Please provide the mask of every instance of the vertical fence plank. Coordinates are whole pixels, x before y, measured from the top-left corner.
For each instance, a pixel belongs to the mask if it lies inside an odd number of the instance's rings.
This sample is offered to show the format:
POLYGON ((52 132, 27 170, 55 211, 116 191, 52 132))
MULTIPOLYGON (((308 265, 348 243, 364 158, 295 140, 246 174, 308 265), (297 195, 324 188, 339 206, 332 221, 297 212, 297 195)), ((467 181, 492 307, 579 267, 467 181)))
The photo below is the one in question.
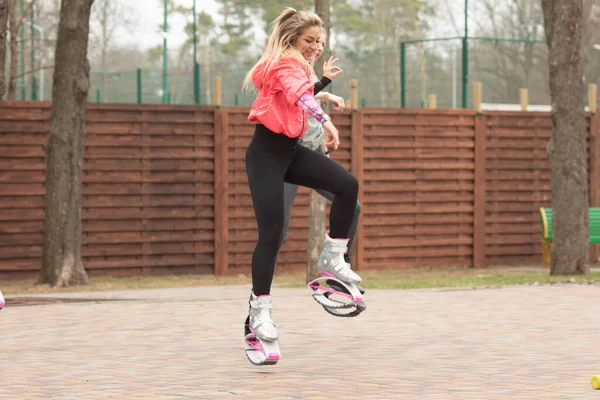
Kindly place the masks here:
POLYGON ((226 275, 228 268, 228 123, 228 116, 227 111, 216 109, 214 121, 214 141, 215 147, 214 170, 214 186, 215 184, 214 199, 215 231, 215 264, 214 271, 215 275, 226 275))
MULTIPOLYGON (((363 200, 364 194, 364 167, 363 163, 364 157, 364 148, 363 137, 364 133, 363 120, 363 112, 360 110, 355 110, 352 112, 351 125, 351 169, 359 184, 358 199, 364 210, 364 204, 363 200)), ((359 220, 359 224, 353 244, 353 263, 356 264, 354 269, 359 270, 364 267, 364 232, 363 225, 359 220)))
POLYGON ((474 166, 474 203, 473 246, 473 267, 483 267, 486 265, 485 254, 485 217, 486 195, 486 122, 488 117, 484 115, 475 115, 475 124, 474 139, 475 143, 474 166))
POLYGON ((152 251, 149 239, 151 237, 151 233, 148 228, 149 221, 144 211, 144 207, 150 208, 151 201, 149 193, 150 191, 151 166, 150 153, 150 137, 148 131, 149 123, 147 122, 151 113, 141 110, 141 128, 142 150, 141 155, 142 173, 141 184, 142 202, 141 215, 142 219, 141 223, 142 231, 141 235, 143 239, 142 247, 143 273, 145 275, 152 275, 152 268, 146 265, 149 262, 152 251))
MULTIPOLYGON (((194 180, 194 192, 195 220, 194 233, 199 234, 206 229, 205 218, 201 217, 203 209, 202 200, 204 192, 205 181, 203 183, 203 176, 206 172, 201 166, 204 160, 199 157, 194 157, 194 180)), ((200 122, 209 114, 204 111, 197 110, 194 114, 194 119, 195 123, 193 128, 194 134, 193 141, 194 145, 193 149, 195 154, 199 154, 204 146, 208 147, 208 144, 203 143, 205 132, 200 122)), ((195 260, 194 271, 200 274, 204 266, 203 260, 206 255, 205 243, 200 240, 194 240, 194 254, 195 260)), ((215 252, 214 228, 213 224, 213 240, 212 244, 213 248, 213 252, 215 252)), ((213 123, 211 132, 214 140, 214 111, 213 114, 213 123)), ((214 148, 212 149, 212 156, 213 162, 215 157, 214 148)), ((213 275, 214 273, 215 258, 213 256, 213 275)), ((213 217, 216 222, 216 215, 213 217)), ((213 177, 215 176, 213 169, 213 177)), ((213 183, 213 191, 214 189, 214 181, 213 183)))
MULTIPOLYGON (((600 178, 599 174, 600 164, 600 152, 598 146, 600 146, 600 126, 597 112, 589 115, 590 121, 589 164, 589 207, 600 207, 600 178)), ((598 262, 598 245, 591 244, 589 254, 591 263, 595 263, 598 262)))

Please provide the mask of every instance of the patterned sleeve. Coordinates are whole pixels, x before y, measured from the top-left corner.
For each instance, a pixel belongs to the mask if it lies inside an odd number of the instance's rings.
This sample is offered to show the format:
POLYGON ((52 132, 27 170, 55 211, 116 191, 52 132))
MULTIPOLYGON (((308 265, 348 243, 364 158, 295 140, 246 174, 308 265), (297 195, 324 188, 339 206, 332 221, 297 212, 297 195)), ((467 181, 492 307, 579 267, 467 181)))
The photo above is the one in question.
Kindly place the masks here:
POLYGON ((315 95, 319 93, 321 91, 332 82, 331 81, 328 77, 323 76, 320 81, 317 81, 314 86, 313 94, 315 95))
POLYGON ((330 120, 329 116, 322 109, 317 101, 314 97, 310 92, 305 92, 300 98, 297 103, 300 108, 308 112, 308 114, 318 121, 322 124, 330 120))

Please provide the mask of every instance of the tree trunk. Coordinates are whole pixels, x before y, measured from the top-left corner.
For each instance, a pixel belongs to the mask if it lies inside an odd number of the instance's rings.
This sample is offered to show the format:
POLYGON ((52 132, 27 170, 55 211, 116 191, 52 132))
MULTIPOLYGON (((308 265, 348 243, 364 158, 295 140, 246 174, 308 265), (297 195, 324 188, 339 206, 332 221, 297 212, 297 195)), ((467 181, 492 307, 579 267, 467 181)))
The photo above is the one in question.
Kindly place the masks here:
POLYGON ((307 283, 315 279, 320 276, 317 266, 318 261, 324 245, 324 240, 326 228, 326 224, 325 220, 326 214, 326 199, 317 192, 311 189, 310 193, 309 214, 308 219, 309 223, 308 230, 308 240, 307 247, 308 261, 306 277, 307 283))
POLYGON ((9 8, 8 0, 0 0, 0 101, 2 101, 6 89, 5 80, 6 50, 7 30, 7 24, 8 20, 9 8))
MULTIPOLYGON (((326 199, 313 190, 310 190, 310 197, 308 223, 308 240, 307 247, 308 261, 306 277, 307 283, 320 276, 317 265, 324 243, 326 224, 325 220, 326 216, 326 199)), ((325 60, 329 59, 331 52, 329 45, 330 41, 330 9, 329 0, 315 0, 315 11, 321 18, 325 26, 326 38, 326 42, 324 52, 314 66, 317 76, 321 77, 323 73, 323 65, 325 60)))
POLYGON ((330 1, 328 0, 315 0, 315 10, 317 14, 321 18, 324 25, 325 30, 326 34, 326 41, 323 55, 317 60, 314 66, 315 71, 317 76, 321 77, 323 73, 323 66, 325 61, 331 56, 330 41, 331 24, 330 1))
POLYGON ((56 46, 55 59, 61 61, 55 65, 53 80, 53 93, 52 116, 47 144, 45 228, 42 264, 38 282, 62 287, 88 283, 88 279, 82 263, 81 254, 81 202, 82 172, 86 130, 85 131, 87 98, 89 86, 89 63, 87 59, 90 11, 93 0, 62 0, 56 46))
POLYGON ((108 70, 107 65, 108 41, 108 25, 107 27, 109 17, 108 13, 108 4, 110 3, 105 2, 102 7, 100 21, 102 35, 101 50, 101 69, 104 74, 108 70))
POLYGON ((8 6, 9 12, 9 24, 10 36, 9 51, 10 55, 9 78, 8 91, 7 100, 16 100, 16 82, 18 62, 17 44, 18 36, 18 27, 16 21, 16 0, 8 0, 9 4, 8 6))
POLYGON ((582 32, 582 0, 542 0, 546 36, 549 52, 548 56, 552 107, 552 136, 547 148, 551 171, 553 222, 553 237, 551 275, 589 274, 589 224, 588 209, 589 205, 586 138, 582 90, 583 82, 580 52, 582 32))

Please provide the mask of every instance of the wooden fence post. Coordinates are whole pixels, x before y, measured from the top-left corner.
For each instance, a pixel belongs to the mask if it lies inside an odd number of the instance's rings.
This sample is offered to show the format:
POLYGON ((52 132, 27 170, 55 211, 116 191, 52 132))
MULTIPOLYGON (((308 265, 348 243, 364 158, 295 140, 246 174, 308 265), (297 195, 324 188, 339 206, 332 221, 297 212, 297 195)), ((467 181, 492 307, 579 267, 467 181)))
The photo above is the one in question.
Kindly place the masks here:
POLYGON ((528 89, 524 88, 521 88, 520 91, 520 99, 521 111, 527 111, 528 105, 528 89))
MULTIPOLYGON (((359 182, 358 199, 362 207, 360 219, 364 221, 364 204, 363 200, 364 194, 364 140, 363 113, 359 110, 353 110, 351 120, 351 171, 359 182)), ((364 224, 359 222, 355 238, 353 244, 353 269, 359 270, 364 268, 364 224)))
POLYGON ((350 105, 349 103, 350 108, 354 110, 358 109, 358 82, 356 79, 352 79, 351 81, 350 79, 350 105))
POLYGON ((589 110, 590 112, 595 114, 597 110, 597 85, 592 83, 588 85, 588 100, 589 110))
POLYGON ((222 77, 220 76, 215 76, 213 79, 213 104, 217 107, 221 107, 222 105, 222 77))
POLYGON ((486 265, 485 254, 485 218, 486 196, 486 122, 488 117, 484 115, 475 115, 475 122, 474 139, 475 143, 474 166, 474 213, 473 236, 473 267, 483 267, 486 265))
POLYGON ((474 108, 478 114, 479 112, 480 114, 482 107, 482 86, 481 82, 475 82, 473 88, 473 98, 474 108))
POLYGON ((437 109, 437 96, 434 94, 429 94, 428 102, 429 108, 430 109, 437 109))
POLYGON ((215 227, 214 238, 214 275, 226 275, 228 268, 228 161, 228 116, 227 112, 221 109, 215 109, 214 114, 214 209, 215 227))

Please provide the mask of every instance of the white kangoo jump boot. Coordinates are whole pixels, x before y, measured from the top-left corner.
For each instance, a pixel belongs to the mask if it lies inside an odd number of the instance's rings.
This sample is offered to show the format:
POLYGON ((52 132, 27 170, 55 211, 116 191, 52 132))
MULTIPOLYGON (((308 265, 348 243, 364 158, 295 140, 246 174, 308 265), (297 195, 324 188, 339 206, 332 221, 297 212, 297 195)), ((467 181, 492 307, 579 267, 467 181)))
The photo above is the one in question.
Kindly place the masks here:
POLYGON ((249 301, 249 314, 244 324, 245 348, 246 356, 251 363, 255 365, 274 365, 280 360, 281 356, 280 350, 277 342, 278 338, 278 332, 271 316, 272 300, 270 295, 264 295, 256 296, 252 291, 249 301))
POLYGON ((332 239, 327 233, 323 251, 318 262, 318 268, 323 276, 317 278, 309 282, 308 286, 312 292, 313 299, 322 306, 329 314, 339 317, 356 317, 366 309, 366 305, 363 298, 365 291, 358 284, 363 280, 351 268, 349 263, 345 262, 344 255, 347 250, 348 239, 332 239))
POLYGON ((347 250, 347 246, 349 239, 334 239, 330 238, 328 232, 326 235, 324 247, 318 262, 318 269, 325 275, 331 274, 334 277, 344 282, 354 284, 358 284, 362 281, 361 277, 354 272, 344 258, 344 255, 347 250))
POLYGON ((276 341, 278 338, 278 332, 271 316, 272 300, 270 295, 255 296, 254 292, 252 292, 250 298, 249 319, 250 325, 258 337, 267 341, 276 341))

